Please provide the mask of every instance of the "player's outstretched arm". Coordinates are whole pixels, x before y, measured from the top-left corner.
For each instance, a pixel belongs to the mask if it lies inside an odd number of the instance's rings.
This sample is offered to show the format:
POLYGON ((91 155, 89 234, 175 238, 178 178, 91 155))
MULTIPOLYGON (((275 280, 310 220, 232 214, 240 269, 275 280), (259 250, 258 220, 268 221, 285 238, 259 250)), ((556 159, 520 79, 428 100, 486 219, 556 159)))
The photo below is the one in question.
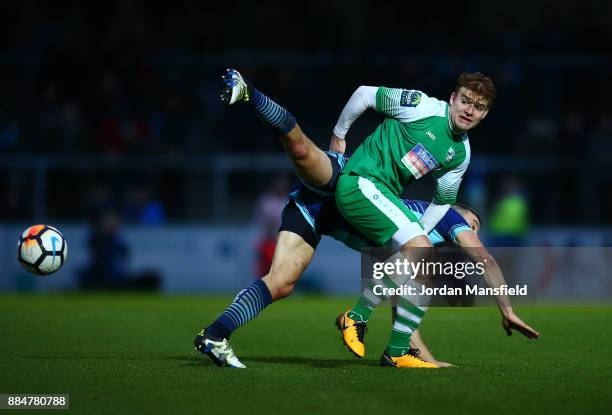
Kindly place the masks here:
MULTIPOLYGON (((493 257, 484 246, 476 234, 472 232, 465 231, 458 234, 456 240, 457 244, 464 248, 473 248, 465 250, 473 260, 485 262, 485 269, 484 278, 487 286, 495 288, 506 284, 504 277, 497 263, 493 257)), ((533 329, 519 318, 513 311, 510 299, 507 295, 497 295, 496 300, 502 316, 502 326, 509 337, 512 333, 512 330, 516 330, 525 336, 530 339, 539 337, 540 333, 533 329)))

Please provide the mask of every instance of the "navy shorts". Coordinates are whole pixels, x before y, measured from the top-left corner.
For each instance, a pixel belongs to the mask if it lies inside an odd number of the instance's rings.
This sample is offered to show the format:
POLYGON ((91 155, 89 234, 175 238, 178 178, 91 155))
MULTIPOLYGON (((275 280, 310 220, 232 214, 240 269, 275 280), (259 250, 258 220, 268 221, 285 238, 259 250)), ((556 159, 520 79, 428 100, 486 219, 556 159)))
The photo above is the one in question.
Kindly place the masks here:
POLYGON ((335 191, 337 181, 343 168, 346 163, 348 159, 342 154, 328 151, 326 153, 331 162, 332 170, 332 176, 328 183, 320 186, 314 186, 307 183, 302 182, 304 186, 320 195, 325 196, 333 196, 335 191))
POLYGON ((312 227, 307 221, 293 200, 289 200, 282 211, 281 222, 279 229, 279 231, 288 231, 296 234, 300 236, 311 246, 312 246, 315 250, 321 238, 320 235, 315 232, 312 227))

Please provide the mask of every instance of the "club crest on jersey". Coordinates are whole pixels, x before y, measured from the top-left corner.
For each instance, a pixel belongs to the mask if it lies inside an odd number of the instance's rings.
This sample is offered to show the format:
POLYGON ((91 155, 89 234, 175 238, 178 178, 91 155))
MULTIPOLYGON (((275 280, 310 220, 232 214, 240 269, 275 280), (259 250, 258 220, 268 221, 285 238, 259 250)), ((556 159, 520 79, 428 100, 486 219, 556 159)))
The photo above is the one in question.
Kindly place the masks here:
POLYGON ((449 147, 448 153, 446 158, 446 162, 449 162, 455 157, 456 153, 452 147, 450 149, 449 147))
POLYGON ((414 107, 418 106, 421 101, 422 93, 418 91, 412 90, 403 90, 401 96, 400 105, 404 107, 414 107))
POLYGON ((428 151, 423 145, 419 143, 402 158, 401 161, 409 170, 416 179, 419 179, 431 171, 439 167, 439 163, 428 151))

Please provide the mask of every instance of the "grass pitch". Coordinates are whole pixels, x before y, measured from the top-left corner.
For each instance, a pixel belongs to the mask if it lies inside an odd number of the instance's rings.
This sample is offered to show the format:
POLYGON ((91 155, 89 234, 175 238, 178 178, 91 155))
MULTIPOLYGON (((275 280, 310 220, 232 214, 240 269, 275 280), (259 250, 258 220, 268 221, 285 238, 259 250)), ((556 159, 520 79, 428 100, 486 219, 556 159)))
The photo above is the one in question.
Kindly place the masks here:
POLYGON ((70 393, 71 412, 108 414, 161 413, 257 414, 261 413, 314 414, 402 413, 437 414, 611 413, 612 409, 612 334, 612 308, 518 308, 519 315, 543 334, 541 338, 532 342, 516 334, 507 339, 499 323, 498 311, 490 308, 462 309, 432 308, 424 321, 423 336, 437 357, 460 367, 434 370, 396 370, 376 366, 390 329, 389 308, 379 310, 369 324, 366 359, 357 360, 341 344, 339 334, 333 326, 334 317, 353 302, 348 298, 295 297, 272 305, 258 318, 232 335, 232 343, 239 358, 249 367, 245 370, 220 369, 191 348, 195 332, 215 318, 226 306, 230 298, 123 295, 0 296, 0 393, 70 393))

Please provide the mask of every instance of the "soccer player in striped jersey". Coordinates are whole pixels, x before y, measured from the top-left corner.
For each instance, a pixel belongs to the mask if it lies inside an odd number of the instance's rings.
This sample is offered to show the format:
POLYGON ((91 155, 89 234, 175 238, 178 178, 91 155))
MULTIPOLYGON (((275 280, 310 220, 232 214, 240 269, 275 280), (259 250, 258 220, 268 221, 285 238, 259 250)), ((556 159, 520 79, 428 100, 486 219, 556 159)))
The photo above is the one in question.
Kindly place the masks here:
MULTIPOLYGON (((331 197, 338 177, 345 161, 341 154, 325 153, 310 141, 301 130, 290 113, 251 86, 247 85, 237 71, 229 70, 225 78, 226 88, 222 96, 222 101, 231 105, 237 102, 251 102, 264 123, 277 132, 302 181, 309 188, 297 189, 290 195, 290 199, 283 212, 283 223, 279 231, 277 247, 270 273, 242 290, 222 315, 197 336, 194 343, 197 349, 211 357, 216 364, 234 367, 245 367, 235 355, 228 342, 230 334, 237 328, 254 318, 271 302, 289 295, 297 281, 312 259, 314 251, 322 233, 328 233, 354 249, 369 243, 339 216, 331 197)), ((453 232, 445 232, 443 227, 446 222, 441 222, 439 234, 457 240, 454 236, 463 227, 464 232, 471 227, 461 219, 465 224, 447 227, 453 232)), ((510 312, 507 327, 522 330, 527 326, 510 312)), ((416 215, 423 212, 428 205, 424 202, 409 202, 416 215)), ((477 217, 465 210, 472 228, 479 226, 477 217)), ((404 361, 413 360, 417 366, 427 363, 415 357, 404 361)), ((427 352, 421 356, 431 362, 436 360, 427 352)), ((461 217, 454 211, 448 211, 449 216, 455 215, 454 221, 461 217)), ((356 332, 360 327, 365 328, 365 324, 353 326, 356 332)), ((418 345, 418 337, 414 336, 413 340, 418 345)), ((332 140, 331 146, 337 147, 336 143, 332 140)), ((426 347, 421 343, 422 350, 427 351, 426 347)), ((437 367, 436 363, 427 367, 437 367)), ((414 367, 414 363, 405 367, 414 367)))

